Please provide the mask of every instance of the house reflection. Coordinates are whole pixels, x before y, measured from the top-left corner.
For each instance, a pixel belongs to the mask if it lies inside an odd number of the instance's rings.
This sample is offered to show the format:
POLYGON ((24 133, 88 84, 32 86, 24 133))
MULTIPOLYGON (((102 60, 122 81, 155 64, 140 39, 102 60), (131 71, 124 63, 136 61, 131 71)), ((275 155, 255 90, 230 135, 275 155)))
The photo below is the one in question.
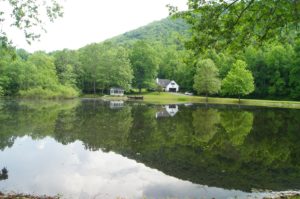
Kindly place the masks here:
POLYGON ((110 103, 109 107, 112 109, 119 109, 124 107, 124 101, 118 100, 120 101, 110 101, 110 103))
POLYGON ((156 118, 170 117, 174 117, 179 110, 178 105, 165 105, 160 109, 159 108, 158 112, 156 112, 156 118))

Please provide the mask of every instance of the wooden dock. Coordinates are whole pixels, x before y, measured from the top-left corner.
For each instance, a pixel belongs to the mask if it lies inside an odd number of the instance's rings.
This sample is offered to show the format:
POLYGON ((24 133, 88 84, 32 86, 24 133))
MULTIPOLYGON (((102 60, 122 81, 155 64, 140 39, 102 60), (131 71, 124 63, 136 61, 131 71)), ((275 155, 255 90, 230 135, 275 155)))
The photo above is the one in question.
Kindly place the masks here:
POLYGON ((143 100, 144 98, 144 96, 127 96, 128 99, 137 100, 143 100))

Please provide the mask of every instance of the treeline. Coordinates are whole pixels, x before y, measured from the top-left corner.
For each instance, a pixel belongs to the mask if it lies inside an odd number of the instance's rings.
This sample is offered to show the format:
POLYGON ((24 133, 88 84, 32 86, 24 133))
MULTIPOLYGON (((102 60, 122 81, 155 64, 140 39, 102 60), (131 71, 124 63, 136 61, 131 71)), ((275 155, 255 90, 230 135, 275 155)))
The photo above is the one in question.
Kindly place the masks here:
POLYGON ((158 22, 150 25, 150 29, 143 28, 105 42, 91 44, 77 50, 62 50, 49 53, 39 52, 31 54, 21 49, 15 49, 6 42, 2 42, 0 54, 0 95, 7 96, 50 98, 71 98, 83 94, 90 93, 103 94, 107 93, 110 87, 123 87, 127 92, 143 88, 152 90, 156 89, 155 77, 175 80, 180 86, 181 91, 188 91, 208 95, 237 97, 250 94, 250 98, 289 99, 300 100, 300 41, 292 30, 288 42, 276 39, 263 45, 251 45, 239 51, 224 50, 220 51, 212 48, 201 53, 196 53, 186 45, 190 37, 183 29, 178 30, 178 25, 183 21, 175 21, 172 26, 169 19, 160 26, 158 22), (164 31, 165 25, 169 25, 165 32, 161 33, 166 39, 162 38, 158 40, 157 34, 159 27, 164 31), (147 32, 146 37, 141 37, 141 32, 147 32))
MULTIPOLYGON (((252 46, 247 47, 242 51, 234 54, 229 51, 227 52, 218 53, 214 50, 208 50, 200 56, 200 60, 211 59, 217 67, 220 80, 221 79, 225 79, 237 60, 241 60, 245 62, 247 70, 250 71, 254 78, 254 84, 255 88, 249 97, 258 98, 281 99, 291 99, 300 100, 300 40, 294 39, 287 43, 282 44, 278 40, 258 47, 252 46)), ((221 95, 226 95, 226 92, 221 92, 221 95)))
POLYGON ((2 46, 0 49, 0 96, 16 96, 27 97, 50 98, 71 98, 79 95, 79 93, 75 85, 72 80, 72 71, 66 71, 70 73, 69 81, 62 82, 58 77, 54 58, 42 52, 38 52, 30 54, 23 50, 16 50, 10 47, 2 46))
POLYGON ((187 56, 187 52, 184 50, 183 45, 165 45, 160 42, 137 41, 129 45, 128 44, 120 45, 114 42, 107 42, 91 44, 77 50, 65 50, 48 53, 38 52, 31 54, 22 49, 15 49, 8 45, 1 46, 0 79, 0 95, 5 96, 36 97, 39 98, 72 98, 84 93, 102 94, 107 93, 110 87, 123 87, 127 92, 135 88, 156 88, 155 79, 159 73, 161 77, 179 79, 184 76, 185 70, 187 66, 181 58, 187 56))

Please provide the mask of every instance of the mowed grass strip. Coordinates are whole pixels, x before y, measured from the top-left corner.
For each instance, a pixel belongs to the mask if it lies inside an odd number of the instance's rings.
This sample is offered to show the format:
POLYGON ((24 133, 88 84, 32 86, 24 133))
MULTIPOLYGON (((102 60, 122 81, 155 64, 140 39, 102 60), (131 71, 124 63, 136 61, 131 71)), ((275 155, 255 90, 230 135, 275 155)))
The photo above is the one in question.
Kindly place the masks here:
MULTIPOLYGON (((234 98, 223 98, 209 97, 208 99, 208 103, 213 104, 233 104, 240 105, 255 106, 270 107, 285 108, 300 109, 300 102, 294 101, 282 101, 268 100, 246 99, 241 99, 240 104, 238 99, 234 98)), ((143 94, 144 98, 144 102, 148 103, 161 104, 183 103, 206 103, 206 97, 198 96, 190 96, 181 94, 169 93, 164 93, 166 92, 160 93, 155 92, 151 93, 143 94)))

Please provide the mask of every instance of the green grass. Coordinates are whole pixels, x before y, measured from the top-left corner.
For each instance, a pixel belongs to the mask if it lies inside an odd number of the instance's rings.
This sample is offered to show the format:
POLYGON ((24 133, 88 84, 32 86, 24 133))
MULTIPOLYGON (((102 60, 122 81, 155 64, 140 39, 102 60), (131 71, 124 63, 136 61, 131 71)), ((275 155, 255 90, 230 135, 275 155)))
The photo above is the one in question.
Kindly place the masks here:
MULTIPOLYGON (((206 99, 205 97, 197 96, 192 96, 178 95, 170 93, 162 93, 152 92, 154 93, 150 93, 144 94, 144 102, 158 104, 162 104, 183 103, 206 103, 206 99)), ((240 105, 255 106, 271 107, 286 108, 300 109, 300 102, 292 101, 279 101, 267 100, 241 99, 240 105)), ((223 98, 209 97, 208 99, 208 103, 213 104, 239 104, 239 100, 234 98, 223 98)))
MULTIPOLYGON (((300 109, 300 102, 294 101, 282 101, 268 100, 246 99, 241 99, 240 104, 238 99, 234 98, 226 98, 208 97, 208 103, 213 104, 241 105, 251 106, 272 107, 281 108, 285 108, 300 109)), ((172 93, 160 92, 162 93, 154 92, 149 93, 145 92, 141 94, 144 98, 143 102, 147 103, 158 104, 168 104, 191 103, 206 103, 206 97, 199 96, 177 95, 172 93)), ((84 95, 80 98, 96 98, 108 100, 127 100, 127 96, 120 97, 116 96, 104 95, 105 96, 97 95, 84 95)), ((139 95, 138 93, 131 95, 139 95)))

